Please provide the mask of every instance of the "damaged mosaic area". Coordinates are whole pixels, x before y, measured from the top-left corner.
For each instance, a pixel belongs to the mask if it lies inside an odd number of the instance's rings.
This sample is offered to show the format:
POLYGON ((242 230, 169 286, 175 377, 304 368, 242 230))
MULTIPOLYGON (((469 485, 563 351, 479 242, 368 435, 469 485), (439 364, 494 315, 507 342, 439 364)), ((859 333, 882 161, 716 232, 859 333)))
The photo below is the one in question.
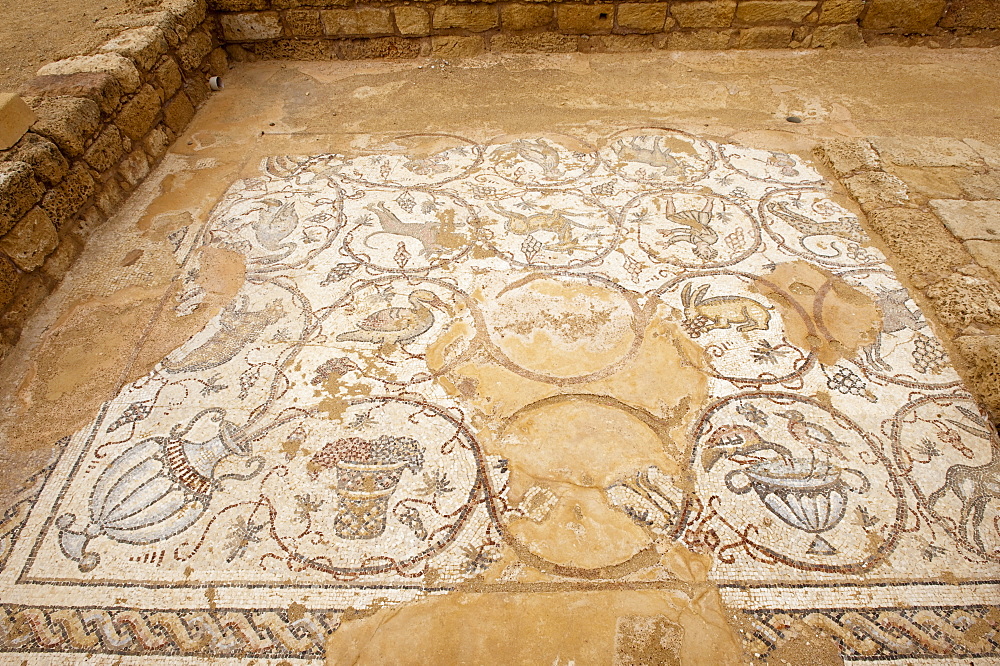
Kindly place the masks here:
MULTIPOLYGON (((100 409, 92 424, 64 442, 60 460, 28 483, 23 501, 8 512, 2 534, 0 647, 14 663, 63 653, 316 659, 346 612, 372 611, 486 583, 500 589, 539 581, 678 591, 677 553, 708 563, 707 580, 736 615, 748 659, 764 658, 804 631, 826 636, 847 660, 1000 658, 1000 614, 995 607, 1000 558, 1000 443, 952 368, 942 344, 841 196, 798 156, 711 142, 677 130, 639 127, 591 143, 565 135, 507 136, 484 145, 449 135, 407 135, 353 157, 333 154, 268 158, 257 175, 235 182, 207 222, 171 234, 185 284, 169 316, 183 318, 200 307, 199 262, 205 247, 241 255, 247 269, 240 293, 209 325, 100 409)), ((651 631, 682 660, 683 627, 632 611, 617 618, 614 663, 640 663, 627 655, 651 631)))

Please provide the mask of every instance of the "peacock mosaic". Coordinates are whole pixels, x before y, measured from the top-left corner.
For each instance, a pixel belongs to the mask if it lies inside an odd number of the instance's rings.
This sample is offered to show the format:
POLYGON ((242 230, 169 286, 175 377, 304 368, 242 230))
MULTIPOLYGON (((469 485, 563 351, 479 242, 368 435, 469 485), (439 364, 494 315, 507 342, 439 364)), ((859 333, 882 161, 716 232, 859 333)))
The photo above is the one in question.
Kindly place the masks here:
POLYGON ((269 157, 256 174, 235 183, 206 222, 171 234, 183 284, 168 317, 185 317, 202 305, 199 269, 204 247, 239 254, 246 266, 244 287, 210 324, 101 408, 91 424, 64 443, 60 460, 26 485, 24 499, 7 513, 2 543, 0 646, 12 663, 45 663, 56 654, 202 656, 295 660, 320 658, 344 611, 401 604, 492 576, 497 585, 519 581, 530 571, 558 580, 670 587, 677 579, 660 557, 675 548, 711 558, 710 580, 745 621, 747 655, 764 658, 795 620, 832 635, 849 659, 1000 658, 1000 616, 994 608, 1000 571, 1000 443, 950 365, 944 348, 844 199, 809 165, 794 155, 716 143, 676 130, 640 127, 590 142, 564 135, 504 136, 484 145, 449 135, 407 135, 352 154, 269 157))

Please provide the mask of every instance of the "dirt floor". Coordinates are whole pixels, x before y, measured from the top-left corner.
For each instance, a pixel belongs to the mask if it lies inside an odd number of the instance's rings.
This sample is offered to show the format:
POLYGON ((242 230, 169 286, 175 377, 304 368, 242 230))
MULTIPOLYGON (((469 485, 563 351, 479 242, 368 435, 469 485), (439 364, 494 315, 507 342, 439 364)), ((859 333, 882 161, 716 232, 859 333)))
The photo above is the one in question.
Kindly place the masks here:
POLYGON ((60 59, 86 53, 119 32, 119 28, 103 27, 104 21, 117 15, 135 11, 147 4, 144 0, 4 0, 0 7, 3 22, 0 26, 0 91, 12 91, 32 77, 42 65, 60 59))

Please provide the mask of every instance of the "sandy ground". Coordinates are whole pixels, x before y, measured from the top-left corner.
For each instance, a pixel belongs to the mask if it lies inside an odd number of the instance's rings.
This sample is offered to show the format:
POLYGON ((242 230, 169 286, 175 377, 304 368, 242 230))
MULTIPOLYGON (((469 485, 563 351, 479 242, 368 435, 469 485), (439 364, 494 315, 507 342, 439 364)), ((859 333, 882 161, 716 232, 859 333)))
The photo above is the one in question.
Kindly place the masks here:
POLYGON ((101 19, 132 11, 143 4, 142 0, 4 0, 0 5, 0 16, 4 17, 0 30, 0 90, 14 90, 34 75, 38 68, 49 62, 87 52, 112 36, 114 29, 98 27, 101 19))

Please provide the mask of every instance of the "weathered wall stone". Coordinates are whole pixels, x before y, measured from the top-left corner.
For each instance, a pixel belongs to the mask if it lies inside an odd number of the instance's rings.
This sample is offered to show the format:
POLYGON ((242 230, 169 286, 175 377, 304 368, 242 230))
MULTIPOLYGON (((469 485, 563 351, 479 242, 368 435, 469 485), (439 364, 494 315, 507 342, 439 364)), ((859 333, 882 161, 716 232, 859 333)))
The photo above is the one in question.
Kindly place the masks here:
POLYGON ((207 55, 212 51, 213 45, 211 35, 205 30, 200 30, 192 33, 184 43, 177 49, 177 56, 183 69, 189 71, 197 69, 202 63, 207 55))
POLYGON ((157 68, 154 73, 154 80, 161 89, 166 98, 172 97, 180 88, 182 84, 182 74, 179 66, 174 58, 168 56, 157 68))
POLYGON ((515 4, 501 5, 501 30, 521 31, 550 26, 554 16, 552 7, 545 5, 515 4))
POLYGON ((224 39, 231 41, 247 41, 273 39, 282 36, 282 28, 278 12, 248 12, 239 14, 228 14, 220 16, 220 23, 224 39))
POLYGON ((481 5, 441 5, 434 10, 433 25, 434 29, 450 29, 457 28, 477 32, 489 30, 498 26, 498 13, 495 5, 485 4, 481 5))
POLYGON ((176 133, 182 132, 184 128, 193 117, 195 112, 194 106, 187 95, 183 92, 180 92, 169 102, 164 107, 163 111, 165 124, 176 133))
POLYGON ((623 3, 618 5, 617 14, 617 22, 619 27, 627 30, 646 33, 656 33, 664 30, 668 6, 664 3, 623 3))
POLYGON ((391 13, 389 9, 377 7, 368 7, 359 9, 329 10, 321 12, 321 17, 326 35, 341 36, 389 35, 393 33, 391 13))
POLYGON ((867 9, 862 20, 862 27, 866 29, 907 33, 918 33, 925 32, 933 28, 941 17, 946 5, 946 0, 869 0, 867 9))
POLYGON ((996 29, 1000 29, 1000 4, 995 0, 952 0, 948 10, 940 25, 947 28, 960 27, 996 29))
POLYGON ((853 22, 857 21, 865 5, 865 0, 824 0, 818 22, 821 24, 831 24, 853 22))
POLYGON ((162 30, 154 26, 147 26, 126 31, 101 46, 100 51, 110 53, 117 53, 130 58, 143 70, 148 71, 152 69, 168 48, 165 36, 162 30))
POLYGON ((0 240, 0 250, 23 271, 30 272, 41 266, 44 260, 58 245, 58 235, 48 215, 41 209, 36 207, 30 211, 9 231, 0 240))
POLYGON ((129 148, 125 143, 126 139, 121 135, 120 129, 113 125, 109 125, 104 131, 100 133, 84 154, 84 160, 99 172, 104 172, 112 168, 124 155, 129 148))
POLYGON ((543 32, 522 35, 502 33, 493 36, 491 40, 491 49, 502 52, 525 53, 565 53, 577 51, 577 37, 551 32, 543 32))
POLYGON ((772 26, 758 26, 740 30, 738 46, 743 49, 775 49, 788 47, 793 38, 793 31, 792 27, 772 26))
POLYGON ((765 24, 787 22, 800 23, 816 6, 816 0, 745 0, 739 4, 736 13, 736 18, 741 21, 754 24, 765 24))
POLYGON ((107 116, 113 113, 121 102, 123 90, 118 80, 107 72, 79 72, 71 74, 37 76, 25 83, 19 91, 24 97, 74 97, 90 99, 98 104, 102 113, 107 116))
POLYGON ((838 47, 849 48, 858 48, 865 45, 860 29, 854 24, 839 24, 837 25, 825 25, 817 26, 812 32, 810 45, 814 48, 834 48, 838 47))
POLYGON ((41 202, 41 206, 49 216, 56 228, 60 228, 80 210, 93 194, 96 187, 95 182, 85 163, 79 161, 70 170, 59 186, 53 188, 46 192, 41 202))
POLYGON ((0 163, 0 234, 6 233, 19 221, 21 217, 37 203, 42 197, 44 190, 42 186, 36 179, 31 165, 21 161, 10 161, 0 163))
POLYGON ((100 110, 97 104, 90 99, 65 97, 45 98, 34 110, 40 119, 31 127, 34 132, 50 139, 67 155, 75 157, 81 155, 87 142, 94 134, 100 125, 100 110))
POLYGON ((28 132, 10 151, 9 157, 10 161, 20 161, 29 164, 34 170, 34 175, 48 185, 53 186, 59 183, 66 174, 69 167, 68 162, 56 145, 49 140, 32 132, 28 132))
POLYGON ((558 28, 564 32, 574 34, 609 34, 614 26, 614 18, 615 6, 611 4, 596 4, 592 5, 574 4, 559 4, 556 11, 558 28))
POLYGON ((284 21, 291 35, 298 37, 317 37, 323 35, 323 27, 318 10, 302 9, 295 9, 284 12, 284 21))
POLYGON ((123 107, 116 120, 118 126, 130 139, 137 140, 144 136, 153 127, 160 112, 160 99, 155 90, 147 84, 138 94, 123 107))
POLYGON ((106 73, 116 78, 121 86, 124 93, 131 93, 137 90, 141 84, 141 78, 138 70, 132 60, 120 54, 114 53, 105 53, 94 55, 73 57, 48 64, 38 70, 38 76, 73 74, 81 72, 89 72, 106 73))
POLYGON ((670 13, 682 28, 722 28, 730 26, 735 16, 736 6, 735 0, 729 1, 721 0, 698 0, 689 2, 674 3, 670 8, 670 13))

